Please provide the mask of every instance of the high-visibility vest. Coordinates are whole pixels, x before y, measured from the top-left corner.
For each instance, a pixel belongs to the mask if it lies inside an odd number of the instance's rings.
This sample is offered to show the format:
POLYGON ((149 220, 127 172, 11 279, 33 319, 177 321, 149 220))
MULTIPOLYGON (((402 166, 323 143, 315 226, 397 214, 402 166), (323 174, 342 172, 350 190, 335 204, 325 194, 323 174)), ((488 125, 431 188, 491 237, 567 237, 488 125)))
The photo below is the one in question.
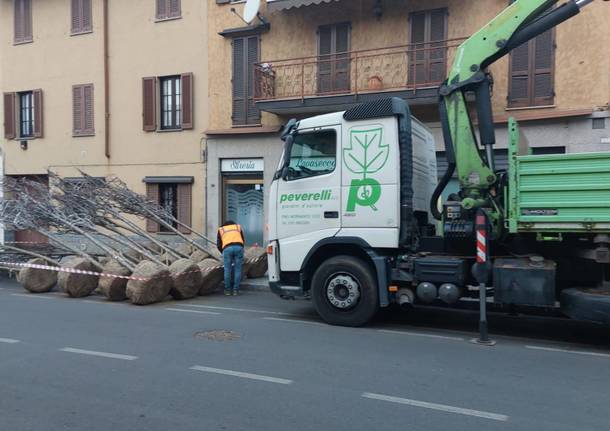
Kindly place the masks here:
POLYGON ((232 244, 239 244, 243 246, 244 244, 241 233, 241 226, 236 224, 232 224, 234 225, 229 225, 220 227, 219 230, 221 237, 222 248, 224 249, 227 245, 232 244))

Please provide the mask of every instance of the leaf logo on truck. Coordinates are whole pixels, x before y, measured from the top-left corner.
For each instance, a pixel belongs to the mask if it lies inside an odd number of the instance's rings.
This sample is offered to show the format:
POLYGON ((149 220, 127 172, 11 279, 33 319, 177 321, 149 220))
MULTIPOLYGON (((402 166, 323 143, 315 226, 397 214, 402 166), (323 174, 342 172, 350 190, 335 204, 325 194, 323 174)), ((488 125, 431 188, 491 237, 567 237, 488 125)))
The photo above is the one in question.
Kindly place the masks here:
POLYGON ((363 130, 350 130, 350 136, 349 147, 343 150, 343 160, 347 169, 360 177, 352 179, 348 196, 347 209, 348 212, 354 212, 357 206, 369 207, 377 212, 375 205, 381 197, 381 186, 377 180, 371 177, 371 175, 377 173, 383 168, 387 161, 389 156, 389 146, 383 143, 383 129, 379 126, 378 128, 363 130))

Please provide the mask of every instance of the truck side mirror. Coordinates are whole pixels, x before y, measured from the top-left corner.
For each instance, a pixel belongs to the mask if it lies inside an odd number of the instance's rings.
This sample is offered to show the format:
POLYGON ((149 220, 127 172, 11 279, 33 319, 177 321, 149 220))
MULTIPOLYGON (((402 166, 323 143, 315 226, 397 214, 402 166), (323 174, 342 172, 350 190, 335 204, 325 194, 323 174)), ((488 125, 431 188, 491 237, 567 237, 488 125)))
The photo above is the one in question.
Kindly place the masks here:
POLYGON ((289 167, 288 166, 284 166, 281 171, 281 176, 282 180, 286 181, 288 176, 289 171, 289 167))

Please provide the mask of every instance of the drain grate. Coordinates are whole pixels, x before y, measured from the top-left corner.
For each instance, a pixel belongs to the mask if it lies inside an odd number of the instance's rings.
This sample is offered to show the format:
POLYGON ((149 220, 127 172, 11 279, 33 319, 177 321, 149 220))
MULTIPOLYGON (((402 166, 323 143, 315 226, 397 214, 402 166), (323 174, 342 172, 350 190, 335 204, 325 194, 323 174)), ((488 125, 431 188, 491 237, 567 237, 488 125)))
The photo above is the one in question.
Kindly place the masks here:
POLYGON ((231 341, 235 340, 240 339, 240 335, 234 331, 226 330, 212 330, 210 331, 203 331, 195 332, 194 335, 195 338, 203 338, 214 341, 231 341))

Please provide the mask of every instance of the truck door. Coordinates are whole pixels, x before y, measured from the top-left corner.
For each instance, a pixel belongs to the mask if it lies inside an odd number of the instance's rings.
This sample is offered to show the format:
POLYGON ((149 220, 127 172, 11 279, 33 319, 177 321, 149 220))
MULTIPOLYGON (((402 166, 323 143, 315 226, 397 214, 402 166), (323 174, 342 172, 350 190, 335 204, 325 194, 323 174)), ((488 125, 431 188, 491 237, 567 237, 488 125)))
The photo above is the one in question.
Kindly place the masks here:
POLYGON ((340 146, 341 126, 331 126, 309 130, 300 130, 295 137, 290 152, 290 160, 287 176, 278 180, 276 222, 280 253, 280 266, 282 271, 300 271, 304 259, 311 248, 322 239, 334 236, 341 228, 341 165, 338 160, 338 150, 340 146))

